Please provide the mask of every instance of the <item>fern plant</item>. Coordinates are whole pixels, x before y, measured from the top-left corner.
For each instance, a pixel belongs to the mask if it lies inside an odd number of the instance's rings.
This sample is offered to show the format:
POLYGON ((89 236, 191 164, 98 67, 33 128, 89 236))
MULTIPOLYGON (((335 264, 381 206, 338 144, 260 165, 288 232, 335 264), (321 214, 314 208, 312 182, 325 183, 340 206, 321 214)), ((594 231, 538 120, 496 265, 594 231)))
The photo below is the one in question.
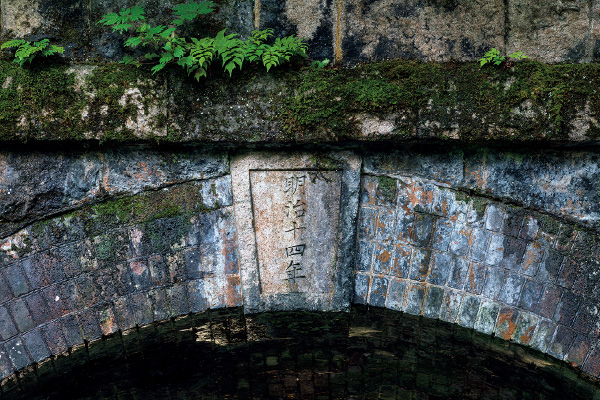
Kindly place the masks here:
POLYGON ((14 62, 22 66, 27 62, 31 63, 34 58, 39 55, 45 57, 64 52, 64 48, 56 45, 51 45, 49 39, 45 39, 35 42, 28 41, 21 39, 14 39, 3 43, 0 47, 2 49, 9 49, 16 48, 14 62))
POLYGON ((128 56, 123 58, 121 63, 139 66, 143 64, 153 64, 151 71, 155 74, 171 64, 176 64, 183 68, 197 80, 207 76, 210 65, 220 59, 221 67, 231 76, 235 69, 241 69, 245 62, 260 63, 268 70, 285 62, 296 56, 306 57, 307 44, 301 39, 295 36, 277 38, 271 46, 265 42, 273 35, 273 29, 255 30, 246 41, 239 39, 235 33, 227 33, 223 29, 215 37, 189 38, 179 35, 178 28, 187 21, 193 21, 196 17, 214 11, 215 6, 212 1, 190 2, 174 6, 173 12, 175 19, 168 25, 152 26, 145 22, 144 9, 140 6, 124 9, 117 13, 111 13, 104 16, 98 23, 108 26, 112 26, 112 30, 121 33, 134 33, 125 42, 126 46, 134 48, 143 47, 151 49, 140 59, 128 56))

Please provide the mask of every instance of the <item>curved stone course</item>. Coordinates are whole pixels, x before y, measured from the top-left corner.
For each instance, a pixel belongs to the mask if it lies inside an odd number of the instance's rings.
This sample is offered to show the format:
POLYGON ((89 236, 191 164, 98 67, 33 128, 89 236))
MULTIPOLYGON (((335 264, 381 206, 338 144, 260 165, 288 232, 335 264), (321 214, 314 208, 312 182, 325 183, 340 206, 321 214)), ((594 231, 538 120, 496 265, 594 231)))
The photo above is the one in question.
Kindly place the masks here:
MULTIPOLYGON (((597 190, 598 160, 593 151, 535 151, 509 152, 493 148, 469 150, 408 148, 402 150, 351 152, 356 177, 342 185, 347 197, 360 193, 360 202, 347 202, 346 208, 358 207, 358 222, 348 218, 346 233, 356 229, 356 235, 347 235, 349 271, 355 283, 351 299, 340 295, 343 301, 382 307, 444 321, 528 346, 575 365, 593 377, 600 377, 599 319, 600 279, 597 190), (358 178, 362 161, 361 183, 358 178)), ((234 204, 240 204, 232 183, 229 162, 237 153, 182 149, 163 152, 142 148, 134 150, 84 152, 0 153, 0 193, 9 194, 0 198, 0 377, 4 379, 32 365, 117 332, 205 310, 243 306, 246 286, 240 273, 240 248, 234 204)), ((306 152, 303 157, 308 164, 289 165, 282 170, 313 171, 308 175, 328 177, 319 172, 344 170, 333 150, 328 156, 306 152)), ((276 160, 290 160, 290 153, 273 151, 276 160)), ((296 293, 289 293, 288 305, 294 309, 296 293)), ((259 169, 279 170, 266 162, 259 169)), ((326 221, 311 221, 313 230, 326 221)), ((250 213, 245 225, 252 226, 250 213)))
POLYGON ((363 177, 358 237, 354 302, 389 308, 431 318, 436 318, 527 345, 579 366, 592 375, 600 373, 600 354, 595 347, 600 325, 597 306, 599 297, 597 272, 599 267, 600 241, 596 234, 576 229, 574 224, 561 222, 551 217, 519 207, 501 204, 480 196, 468 196, 441 183, 412 176, 370 176, 363 177))

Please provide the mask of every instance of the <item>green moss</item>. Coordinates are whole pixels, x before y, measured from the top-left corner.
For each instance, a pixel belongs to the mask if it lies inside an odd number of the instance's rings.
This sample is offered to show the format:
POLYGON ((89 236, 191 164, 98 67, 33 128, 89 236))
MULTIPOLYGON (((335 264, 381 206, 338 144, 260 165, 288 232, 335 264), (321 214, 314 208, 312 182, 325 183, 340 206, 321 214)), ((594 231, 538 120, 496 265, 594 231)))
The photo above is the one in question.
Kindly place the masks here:
POLYGON ((477 213, 480 217, 484 215, 486 208, 490 201, 485 197, 468 194, 462 191, 455 191, 455 197, 456 201, 461 201, 467 204, 471 204, 473 208, 477 213))
POLYGON ((382 198, 389 202, 393 202, 396 197, 397 184, 397 180, 386 176, 378 176, 378 191, 377 195, 382 198))
MULTIPOLYGON (((231 79, 217 75, 198 83, 177 72, 171 71, 168 76, 152 76, 147 69, 115 64, 101 64, 83 77, 83 86, 78 87, 76 74, 67 72, 70 66, 41 61, 28 68, 21 68, 7 60, 0 60, 0 141, 57 140, 79 141, 97 137, 102 141, 125 142, 148 140, 160 142, 178 142, 190 139, 189 129, 202 127, 193 140, 261 141, 266 140, 317 142, 362 138, 361 127, 365 115, 395 120, 395 127, 386 139, 406 140, 417 130, 424 136, 443 138, 451 133, 463 140, 491 140, 530 141, 566 139, 577 112, 587 107, 591 117, 600 118, 600 64, 579 64, 549 65, 527 60, 516 63, 512 68, 479 67, 477 63, 430 63, 408 60, 395 60, 359 65, 355 67, 323 70, 313 68, 291 69, 280 68, 270 75, 249 67, 231 79), (231 111, 203 115, 200 110, 222 104, 237 104, 232 99, 250 100, 251 114, 260 121, 258 129, 246 128, 242 113, 231 111), (137 120, 138 106, 142 107, 146 118, 156 105, 165 109, 149 119, 142 139, 124 123, 129 119, 137 120), (135 102, 124 102, 126 93, 135 89, 140 90, 135 102), (241 127, 233 136, 224 134, 232 123, 241 127), (153 132, 166 132, 163 138, 153 132)), ((586 135, 591 139, 600 138, 600 125, 591 123, 586 135)), ((439 0, 452 7, 454 1, 439 0)))
POLYGON ((545 232, 552 235, 556 235, 559 233, 561 225, 559 221, 549 216, 542 214, 538 214, 536 217, 540 229, 545 232))

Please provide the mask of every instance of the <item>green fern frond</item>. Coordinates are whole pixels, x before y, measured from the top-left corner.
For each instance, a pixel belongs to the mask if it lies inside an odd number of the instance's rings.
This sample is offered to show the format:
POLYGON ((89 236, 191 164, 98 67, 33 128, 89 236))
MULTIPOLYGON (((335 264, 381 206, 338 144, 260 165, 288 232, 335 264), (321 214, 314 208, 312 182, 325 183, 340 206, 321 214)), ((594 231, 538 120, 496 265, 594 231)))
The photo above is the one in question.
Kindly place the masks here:
POLYGON ((178 26, 182 25, 186 20, 191 20, 195 19, 198 15, 211 13, 215 8, 215 4, 211 1, 203 1, 199 3, 192 1, 184 4, 180 4, 174 7, 174 13, 178 18, 172 22, 178 26))

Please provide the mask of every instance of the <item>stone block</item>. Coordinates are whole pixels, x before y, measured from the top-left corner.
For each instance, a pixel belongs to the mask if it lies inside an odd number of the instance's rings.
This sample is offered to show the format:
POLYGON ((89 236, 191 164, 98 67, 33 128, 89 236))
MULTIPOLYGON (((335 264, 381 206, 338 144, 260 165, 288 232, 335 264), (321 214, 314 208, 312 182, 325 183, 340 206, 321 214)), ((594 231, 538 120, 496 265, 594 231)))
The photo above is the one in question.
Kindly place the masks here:
POLYGON ((16 335, 18 331, 6 307, 0 305, 0 337, 2 340, 6 340, 16 335))
POLYGON ((504 249, 503 258, 499 265, 504 268, 517 271, 521 269, 521 264, 523 260, 527 244, 524 240, 516 238, 509 236, 505 236, 503 246, 504 249))
POLYGON ((79 323, 79 321, 75 314, 71 314, 64 317, 60 320, 60 324, 62 328, 63 335, 68 346, 71 347, 80 345, 84 343, 84 334, 82 328, 79 323))
POLYGON ((100 327, 103 335, 107 336, 116 333, 119 329, 119 327, 112 306, 106 305, 97 309, 97 316, 100 327))
POLYGON ((24 299, 28 307, 33 318, 37 325, 41 325, 50 320, 52 316, 50 312, 42 295, 42 292, 38 291, 31 294, 23 298, 24 299))
POLYGON ((381 240, 390 240, 394 237, 395 230, 396 214, 390 209, 380 208, 375 221, 376 230, 375 231, 375 235, 376 239, 381 240))
POLYGON ((225 307, 239 307, 243 305, 243 302, 241 290, 241 280, 239 275, 230 275, 226 277, 225 298, 225 307))
POLYGON ((523 209, 517 208, 510 208, 510 207, 506 209, 506 215, 503 228, 502 233, 508 236, 517 237, 521 230, 523 225, 525 213, 523 209))
POLYGON ((538 221, 532 216, 527 216, 524 220, 519 236, 523 239, 530 241, 532 241, 536 239, 539 227, 538 226, 538 221))
POLYGON ((428 318, 437 319, 439 316, 442 303, 444 296, 444 292, 443 288, 435 286, 428 285, 427 290, 426 297, 423 309, 423 316, 428 318))
POLYGON ((101 295, 97 289, 92 279, 91 275, 87 274, 81 276, 76 279, 77 297, 77 302, 76 304, 79 309, 90 307, 102 301, 101 295))
POLYGON ((93 308, 87 308, 87 309, 80 311, 77 315, 80 327, 84 337, 87 341, 92 341, 101 337, 102 333, 97 316, 97 311, 93 308))
POLYGON ((589 334, 596 321, 598 320, 598 308, 597 303, 589 301, 584 300, 581 305, 573 323, 573 329, 577 332, 585 334, 589 334))
POLYGON ((502 268, 494 267, 488 268, 488 274, 487 278, 486 283, 482 292, 483 295, 491 299, 498 299, 501 290, 504 283, 506 279, 507 271, 502 268))
POLYGON ((499 313, 496 326, 494 333, 498 336, 505 340, 510 340, 514 333, 517 327, 517 321, 519 316, 519 312, 516 309, 508 307, 502 307, 499 313))
POLYGON ((565 359, 565 361, 569 362, 570 364, 580 368, 583 364, 589 352, 591 346, 589 337, 584 335, 577 335, 573 341, 565 359))
POLYGON ((512 337, 513 340, 523 345, 529 345, 533 338, 537 326, 539 322, 539 318, 533 314, 521 312, 517 321, 517 325, 512 337))
POLYGON ((5 351, 4 346, 0 345, 0 380, 2 380, 6 377, 10 375, 14 372, 14 368, 11 362, 7 352, 5 351))
POLYGON ((25 332, 31 329, 35 326, 35 322, 30 313, 23 299, 19 298, 12 302, 7 304, 7 306, 14 320, 16 325, 20 332, 25 332))
POLYGON ((369 298, 369 304, 373 306, 381 307, 385 307, 387 297, 388 283, 388 279, 381 277, 373 277, 369 298))
POLYGON ((162 321, 167 319, 173 316, 169 308, 168 299, 166 289, 161 287, 150 290, 149 295, 150 300, 152 304, 153 316, 153 321, 162 321))
POLYGON ((451 289, 445 289, 444 297, 442 303, 440 311, 440 319, 447 322, 453 323, 455 322, 459 312, 462 299, 462 294, 460 291, 451 289))
POLYGON ((523 286, 524 286, 524 281, 523 277, 518 274, 512 273, 508 273, 498 299, 509 305, 515 306, 518 304, 523 286))
POLYGON ((451 257, 452 267, 452 271, 448 281, 447 286, 457 289, 462 290, 466 281, 466 276, 468 271, 469 263, 463 258, 455 257, 451 257))
POLYGON ((208 308, 208 301, 205 294, 204 280, 192 280, 188 282, 187 289, 190 301, 191 311, 195 313, 206 311, 208 308))
POLYGON ((486 253, 488 246, 490 238, 490 232, 486 230, 478 228, 472 230, 470 239, 471 247, 470 245, 469 257, 473 260, 479 262, 485 261, 486 253))
MULTIPOLYGON (((388 290, 388 295, 386 299, 386 308, 395 310, 400 311, 403 309, 405 293, 406 291, 407 285, 405 280, 395 279, 389 279, 388 290)), ((365 304, 364 302, 360 304, 365 304)), ((355 297, 356 300, 356 294, 355 297)))
POLYGON ((33 362, 39 362, 47 358, 51 355, 49 350, 38 328, 37 328, 30 331, 22 336, 22 340, 25 347, 33 362))
POLYGON ((554 244, 554 249, 555 249, 561 252, 569 252, 572 246, 577 235, 577 232, 572 224, 561 224, 560 232, 559 233, 554 244))
POLYGON ((453 211, 455 207, 455 193, 449 189, 437 187, 434 193, 433 205, 432 208, 432 213, 440 216, 447 217, 453 215, 453 211))
POLYGON ((11 289, 14 296, 20 296, 29 292, 31 288, 19 263, 16 263, 3 270, 3 274, 8 282, 8 286, 3 278, 0 279, 0 284, 4 284, 0 289, 0 304, 10 299, 8 287, 11 289))
POLYGON ((453 254, 459 256, 466 256, 470 244, 471 228, 465 223, 457 222, 454 227, 449 244, 449 251, 453 254))
POLYGON ((490 335, 493 333, 496 325, 496 321, 500 311, 500 305, 495 302, 487 300, 483 300, 480 305, 479 311, 474 327, 474 329, 480 332, 490 335))
POLYGON ((167 294, 169 297, 169 303, 174 316, 184 315, 190 312, 190 302, 188 298, 187 291, 187 286, 184 284, 178 283, 168 288, 167 289, 167 294))
POLYGON ((549 354, 561 360, 565 358, 576 335, 570 328, 560 325, 559 325, 552 342, 547 351, 549 354))
POLYGON ((15 370, 19 370, 29 365, 31 361, 23 344, 21 338, 15 338, 4 343, 5 349, 15 369, 15 370))
POLYGON ((557 281, 558 285, 566 289, 570 289, 573 285, 576 279, 579 272, 579 263, 572 259, 568 258, 563 262, 557 281))
POLYGON ((480 300, 478 296, 465 294, 461 304, 461 308, 459 313, 458 320, 459 325, 468 328, 473 328, 476 320, 479 309, 480 304, 480 300))
POLYGON ((552 341, 557 326, 554 322, 547 320, 541 320, 530 344, 531 347, 542 352, 546 352, 548 347, 552 341))
POLYGON ((375 244, 375 252, 373 260, 373 273, 378 274, 391 274, 392 264, 393 246, 384 244, 375 244))
POLYGON ((402 242, 409 243, 413 234, 414 228, 415 214, 407 209, 403 208, 406 206, 402 206, 397 208, 396 223, 396 238, 402 242))
POLYGON ((548 283, 552 284, 556 282, 560 270, 564 259, 564 256, 560 253, 554 250, 547 250, 544 258, 539 267, 535 276, 535 279, 541 282, 548 283))
POLYGON ((445 285, 454 264, 452 256, 447 253, 442 253, 435 252, 433 255, 433 259, 431 265, 431 270, 427 279, 428 282, 435 285, 439 285, 443 286, 445 285))
MULTIPOLYGON (((133 260, 128 263, 130 271, 130 274, 135 291, 143 291, 149 289, 152 285, 152 279, 150 271, 148 267, 148 261, 145 257, 141 259, 133 260)), ((188 272, 189 270, 189 264, 188 266, 188 272)))
POLYGON ((453 224, 450 220, 446 219, 438 219, 436 222, 433 238, 432 247, 433 249, 438 250, 444 252, 448 251, 450 241, 453 228, 453 224))
POLYGON ((537 308, 542 294, 543 286, 541 283, 534 281, 529 280, 525 280, 522 293, 519 302, 519 307, 524 309, 528 311, 534 312, 537 308))
POLYGON ((543 317, 553 319, 559 302, 561 298, 564 290, 559 287, 553 286, 546 286, 543 292, 538 308, 538 314, 543 317))
POLYGON ((33 290, 65 279, 65 274, 61 267, 60 258, 52 251, 41 253, 39 253, 23 261, 22 265, 33 290))
POLYGON ((596 346, 590 350, 589 354, 582 368, 584 371, 592 376, 596 377, 600 376, 600 349, 596 346))
POLYGON ((346 3, 345 7, 346 21, 343 31, 342 49, 345 59, 352 61, 397 58, 414 58, 431 61, 447 61, 451 60, 470 61, 477 59, 490 47, 504 47, 504 4, 496 0, 481 4, 471 1, 456 3, 442 3, 413 1, 381 0, 370 3, 364 3, 354 0, 346 3))
POLYGON ((533 58, 546 63, 555 63, 567 61, 574 62, 581 62, 587 57, 587 37, 589 33, 589 27, 590 3, 583 0, 576 0, 555 2, 550 4, 542 0, 520 0, 508 3, 508 34, 506 48, 509 54, 515 51, 521 51, 533 58))
POLYGON ((389 273, 394 276, 400 278, 408 278, 410 271, 410 261, 412 252, 412 248, 410 246, 399 244, 393 247, 393 256, 392 267, 389 273))
POLYGON ((176 283, 178 282, 182 282, 187 280, 187 270, 185 258, 185 253, 182 251, 176 251, 174 252, 169 252, 165 254, 165 258, 169 269, 169 274, 172 282, 176 283))
POLYGON ((405 297, 404 311, 409 314, 416 315, 421 315, 422 311, 425 294, 426 284, 409 284, 405 297))
POLYGON ((506 207, 496 204, 490 204, 486 207, 485 216, 485 229, 496 232, 502 232, 504 225, 504 219, 506 215, 506 207))
POLYGON ((50 318, 51 319, 59 318, 74 310, 73 309, 70 296, 71 292, 69 289, 74 289, 74 282, 64 282, 66 283, 55 284, 47 287, 42 290, 42 294, 47 305, 50 318))
POLYGON ((491 235, 491 236, 486 255, 485 261, 487 265, 495 266, 500 264, 504 257, 504 235, 495 233, 491 235))
POLYGON ((424 282, 429 272, 429 267, 431 256, 431 250, 424 250, 417 248, 413 248, 410 264, 410 273, 409 275, 410 279, 419 281, 424 282))
POLYGON ((135 317, 138 326, 144 326, 149 324, 153 322, 152 304, 149 298, 148 292, 141 292, 139 293, 133 293, 130 298, 131 304, 130 302, 131 309, 135 317))
POLYGON ((464 288, 465 291, 478 295, 482 292, 486 282, 487 274, 487 267, 480 264, 472 263, 467 274, 466 282, 464 288))
POLYGON ((48 347, 51 354, 54 355, 58 355, 63 353, 67 351, 68 346, 62 332, 62 328, 58 321, 51 321, 40 328, 44 340, 48 347))
POLYGON ((119 328, 124 331, 135 327, 136 323, 135 315, 133 314, 128 297, 123 296, 113 300, 113 311, 116 323, 119 328))
POLYGON ((553 319, 560 324, 570 326, 574 320, 581 303, 581 297, 577 295, 570 292, 566 291, 563 295, 558 304, 553 319))
POLYGON ((363 207, 361 207, 359 212, 358 229, 358 238, 363 239, 369 240, 375 238, 376 228, 376 220, 378 212, 378 209, 363 207))
POLYGON ((223 243, 224 263, 225 266, 224 273, 228 275, 231 274, 239 274, 239 264, 237 244, 232 241, 227 241, 223 243))
POLYGON ((422 247, 426 247, 430 245, 432 235, 436 220, 436 218, 429 214, 416 213, 414 220, 414 229, 412 233, 412 243, 416 246, 422 247))

